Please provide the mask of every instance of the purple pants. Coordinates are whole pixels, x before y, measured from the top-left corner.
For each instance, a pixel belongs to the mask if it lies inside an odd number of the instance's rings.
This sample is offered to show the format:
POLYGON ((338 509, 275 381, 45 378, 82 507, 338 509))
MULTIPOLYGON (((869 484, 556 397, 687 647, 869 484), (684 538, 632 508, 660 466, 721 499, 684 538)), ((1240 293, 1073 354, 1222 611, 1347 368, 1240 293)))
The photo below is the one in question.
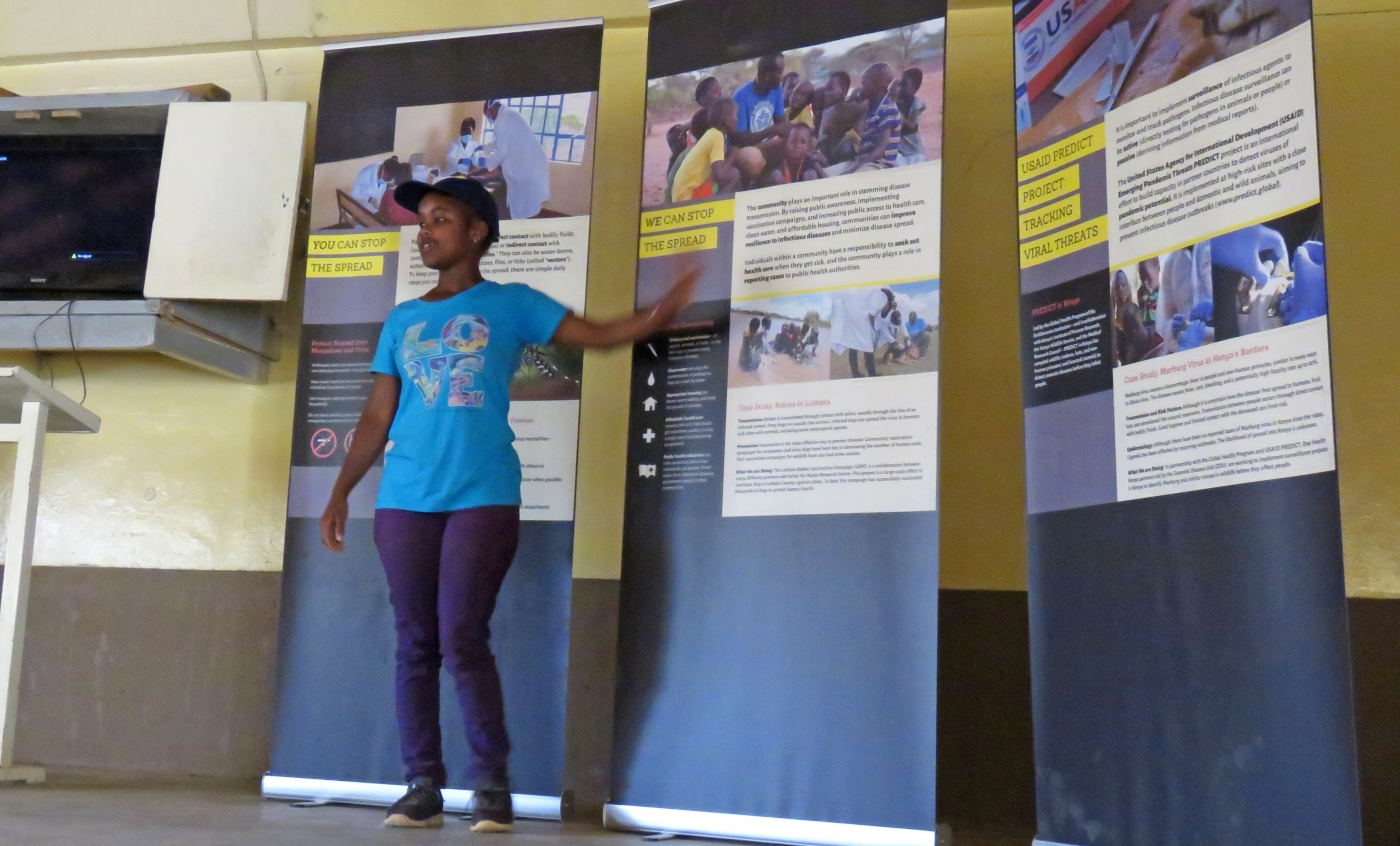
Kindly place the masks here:
POLYGON ((439 670, 444 661, 455 682, 472 758, 467 776, 470 783, 505 777, 510 746, 505 724, 501 683, 489 642, 489 624, 500 588, 513 559, 519 538, 519 510, 517 506, 488 506, 443 513, 424 513, 392 509, 376 510, 375 540, 387 577, 397 636, 396 667, 396 709, 407 782, 418 776, 430 776, 438 786, 446 783, 439 718, 439 670))

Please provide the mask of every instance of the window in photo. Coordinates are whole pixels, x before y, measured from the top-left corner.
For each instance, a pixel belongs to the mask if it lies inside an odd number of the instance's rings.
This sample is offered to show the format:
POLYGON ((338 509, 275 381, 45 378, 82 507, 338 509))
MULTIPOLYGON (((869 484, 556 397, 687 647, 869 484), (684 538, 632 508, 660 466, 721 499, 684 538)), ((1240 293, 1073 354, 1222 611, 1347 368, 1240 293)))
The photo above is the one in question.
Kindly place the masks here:
MULTIPOLYGON (((579 93, 507 98, 500 102, 517 111, 528 122, 551 162, 582 164, 584 157, 587 121, 591 103, 592 93, 579 93)), ((488 120, 484 135, 485 144, 494 140, 494 127, 488 120)))

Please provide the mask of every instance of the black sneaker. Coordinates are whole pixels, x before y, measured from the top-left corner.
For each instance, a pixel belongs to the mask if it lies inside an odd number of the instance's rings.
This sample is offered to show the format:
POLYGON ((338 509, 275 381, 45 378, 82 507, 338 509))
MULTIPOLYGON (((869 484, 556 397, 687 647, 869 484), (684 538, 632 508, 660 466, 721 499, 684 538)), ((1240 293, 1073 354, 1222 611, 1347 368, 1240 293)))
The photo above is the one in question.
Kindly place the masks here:
POLYGON ((512 801, 508 780, 503 777, 483 779, 474 793, 471 831, 481 833, 503 833, 512 831, 514 819, 512 801))
POLYGON ((416 777, 409 783, 407 792, 389 808, 384 823, 386 827, 434 828, 444 825, 442 794, 430 777, 416 777))

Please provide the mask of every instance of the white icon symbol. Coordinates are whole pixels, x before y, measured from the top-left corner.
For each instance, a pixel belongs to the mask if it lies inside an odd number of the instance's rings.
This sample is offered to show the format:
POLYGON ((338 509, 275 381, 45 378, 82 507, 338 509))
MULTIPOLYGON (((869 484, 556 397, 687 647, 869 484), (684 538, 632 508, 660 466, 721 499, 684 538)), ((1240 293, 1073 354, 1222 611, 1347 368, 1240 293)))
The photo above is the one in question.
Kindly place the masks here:
POLYGON ((649 444, 655 439, 656 435, 652 429, 648 428, 642 437, 647 444, 649 444))
POLYGON ((656 381, 654 376, 654 372, 649 374, 647 381, 648 386, 654 386, 656 381))
POLYGON ((655 477, 657 474, 657 469, 655 464, 638 464, 639 477, 645 478, 650 477, 655 477))
POLYGON ((653 397, 648 397, 644 400, 643 405, 644 411, 650 412, 656 410, 657 402, 653 397))

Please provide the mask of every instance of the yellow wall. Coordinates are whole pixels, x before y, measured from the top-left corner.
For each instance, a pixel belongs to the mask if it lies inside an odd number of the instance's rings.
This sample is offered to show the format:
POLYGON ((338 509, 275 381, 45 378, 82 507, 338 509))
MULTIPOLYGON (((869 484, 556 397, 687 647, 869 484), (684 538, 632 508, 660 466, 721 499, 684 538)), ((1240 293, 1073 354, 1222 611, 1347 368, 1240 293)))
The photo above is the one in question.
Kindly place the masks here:
MULTIPOLYGON (((48 439, 35 550, 35 564, 279 571, 281 567, 300 304, 294 301, 281 308, 282 356, 265 386, 245 385, 166 358, 143 354, 83 354, 88 386, 88 407, 103 418, 102 432, 92 436, 55 436, 48 439)), ((241 100, 260 96, 249 53, 200 53, 0 67, 1 86, 27 95, 164 88, 199 82, 215 82, 241 100)), ((316 101, 322 51, 308 47, 264 51, 270 98, 316 101)), ((81 384, 71 354, 46 357, 56 371, 56 385, 76 399, 81 384)), ((9 354, 0 359, 33 367, 32 360, 9 354)), ((4 4, 0 16, 15 17, 15 4, 4 4)), ((300 269, 292 287, 300 294, 300 269)), ((44 6, 45 16, 59 13, 52 7, 44 6)))
POLYGON ((1019 310, 1014 161, 1014 115, 1011 98, 1012 49, 1009 6, 974 8, 955 7, 948 18, 945 78, 944 211, 940 370, 940 580, 944 588, 1025 590, 1024 488, 1018 328, 1019 310))
MULTIPOLYGON (((631 308, 639 170, 646 13, 645 0, 521 0, 511 3, 465 4, 453 0, 415 3, 257 0, 257 39, 254 43, 245 0, 128 0, 58 0, 43 4, 0 4, 0 87, 27 95, 158 89, 203 82, 219 84, 240 100, 260 97, 252 49, 257 48, 265 66, 269 99, 308 101, 314 118, 324 41, 428 31, 476 28, 605 16, 603 83, 589 142, 598 146, 588 312, 615 315, 631 308)), ((85 355, 90 406, 105 421, 101 435, 49 439, 35 556, 37 564, 277 571, 281 566, 301 286, 300 268, 292 279, 293 299, 282 311, 283 355, 266 386, 245 386, 160 357, 141 355, 85 355)), ((625 353, 615 352, 587 358, 585 407, 600 409, 581 426, 579 489, 594 492, 583 499, 576 539, 576 576, 615 578, 620 570, 620 519, 628 368, 625 353)), ((75 396, 80 391, 72 356, 53 356, 57 386, 75 396)), ((32 359, 11 352, 4 359, 32 366, 32 359)))
MULTIPOLYGON (((41 563, 277 569, 280 565, 298 305, 288 305, 283 359, 268 386, 241 386, 170 361, 134 355, 86 357, 92 406, 107 422, 99 437, 52 439, 37 556, 41 563)), ((943 584, 951 588, 1023 589, 1025 560, 1012 168, 1011 54, 1007 3, 957 2, 949 18, 946 94, 942 463, 941 484, 943 584)), ((1387 199, 1400 191, 1400 67, 1392 60, 1400 40, 1400 0, 1330 0, 1318 7, 1317 38, 1324 186, 1331 267, 1334 357, 1349 590, 1356 595, 1400 596, 1400 451, 1392 447, 1400 416, 1391 315, 1400 314, 1400 283, 1385 247, 1395 243, 1387 199)), ((599 16, 606 20, 598 115, 588 311, 603 316, 631 308, 646 42, 644 0, 516 0, 510 3, 464 3, 459 0, 256 0, 258 36, 272 98, 316 101, 322 41, 599 16)), ((0 87, 26 94, 126 90, 215 81, 241 100, 258 96, 245 0, 52 0, 0 4, 0 87)), ((615 579, 619 569, 629 367, 626 350, 587 356, 580 456, 575 575, 615 579)), ((58 356, 59 386, 77 390, 71 360, 58 356)))
POLYGON ((1400 351, 1392 341, 1400 312, 1400 278, 1395 251, 1400 244, 1395 199, 1400 193, 1400 2, 1396 0, 1333 0, 1325 5, 1315 24, 1323 192, 1327 248, 1334 386, 1348 593, 1355 596, 1400 598, 1400 351))

